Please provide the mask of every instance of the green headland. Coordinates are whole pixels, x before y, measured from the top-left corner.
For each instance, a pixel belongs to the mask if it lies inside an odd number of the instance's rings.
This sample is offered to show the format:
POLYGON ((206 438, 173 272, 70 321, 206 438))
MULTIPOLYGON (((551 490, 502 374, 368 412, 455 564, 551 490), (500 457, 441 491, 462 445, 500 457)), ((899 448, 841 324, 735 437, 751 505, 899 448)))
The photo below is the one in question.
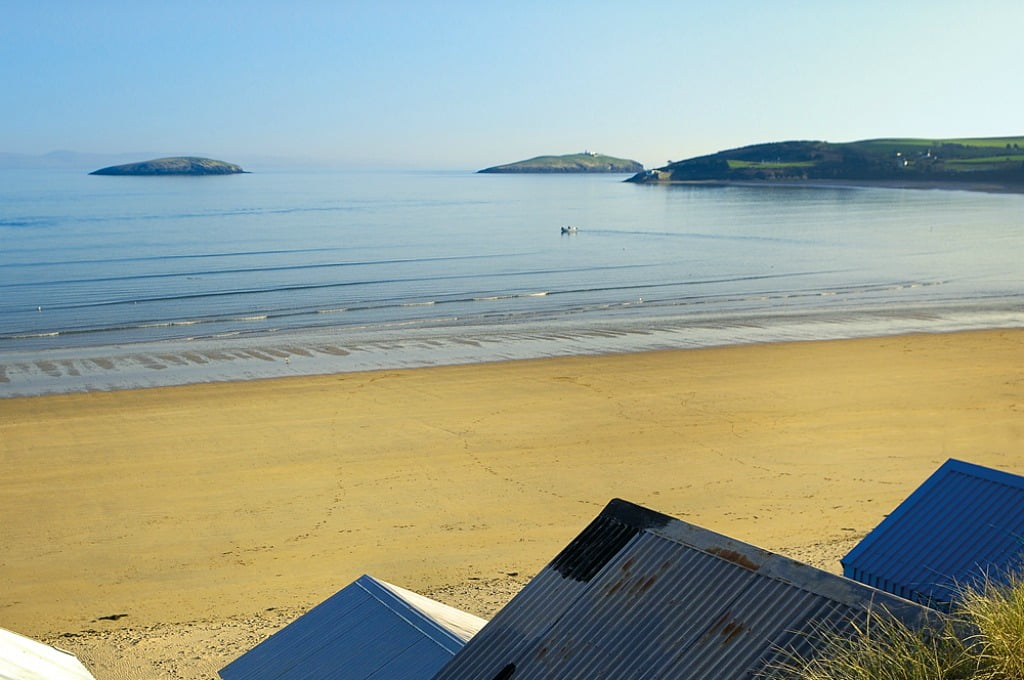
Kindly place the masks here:
POLYGON ((169 157, 134 163, 112 166, 94 171, 88 174, 97 175, 151 176, 158 175, 214 175, 237 174, 246 172, 240 166, 222 161, 196 157, 169 157))
POLYGON ((556 156, 541 156, 513 163, 491 167, 478 171, 482 173, 635 173, 643 170, 643 165, 632 160, 618 158, 591 152, 584 152, 575 154, 556 156))
POLYGON ((1024 191, 1024 136, 964 139, 880 139, 841 143, 818 141, 791 141, 753 145, 670 163, 664 167, 638 173, 627 181, 642 183, 823 182, 884 184, 894 186, 943 186, 982 189, 1024 191))

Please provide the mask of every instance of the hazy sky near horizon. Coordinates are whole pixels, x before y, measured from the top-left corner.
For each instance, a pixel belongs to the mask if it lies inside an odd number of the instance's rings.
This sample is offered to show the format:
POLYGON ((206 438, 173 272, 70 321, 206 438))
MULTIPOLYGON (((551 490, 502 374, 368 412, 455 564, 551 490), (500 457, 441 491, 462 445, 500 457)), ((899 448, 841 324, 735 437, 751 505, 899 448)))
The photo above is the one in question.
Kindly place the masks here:
POLYGON ((752 143, 798 139, 840 141, 891 136, 944 137, 1024 135, 1024 3, 1019 0, 816 0, 803 2, 718 0, 635 3, 612 0, 483 2, 475 1, 270 1, 0 0, 0 152, 40 154, 59 149, 98 153, 145 152, 206 155, 240 163, 272 156, 351 166, 474 169, 540 155, 592 150, 638 160, 647 166, 752 143))

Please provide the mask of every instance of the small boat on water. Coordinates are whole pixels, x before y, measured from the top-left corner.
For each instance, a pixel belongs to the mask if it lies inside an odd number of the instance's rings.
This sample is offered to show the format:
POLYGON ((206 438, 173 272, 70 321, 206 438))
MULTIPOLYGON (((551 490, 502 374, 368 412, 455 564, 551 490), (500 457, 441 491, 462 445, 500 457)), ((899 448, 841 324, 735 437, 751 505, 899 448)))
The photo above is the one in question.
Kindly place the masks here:
POLYGON ((578 228, 574 226, 561 226, 561 234, 573 234, 578 232, 578 228))

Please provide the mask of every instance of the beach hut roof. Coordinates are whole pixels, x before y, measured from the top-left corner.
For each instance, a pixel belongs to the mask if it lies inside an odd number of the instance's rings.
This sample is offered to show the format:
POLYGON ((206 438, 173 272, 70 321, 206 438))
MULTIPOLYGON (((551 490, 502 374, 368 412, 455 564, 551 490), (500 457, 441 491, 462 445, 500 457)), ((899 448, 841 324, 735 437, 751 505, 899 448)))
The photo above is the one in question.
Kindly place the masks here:
POLYGON ((841 631, 864 620, 869 610, 885 610, 913 627, 939 616, 925 607, 621 500, 614 500, 514 598, 434 677, 438 680, 529 680, 541 678, 594 677, 620 678, 655 677, 726 680, 753 677, 794 653, 812 655, 820 639, 814 634, 824 629, 841 631))
POLYGON ((841 560, 845 576, 909 599, 942 608, 949 605, 964 585, 979 585, 984 578, 1001 583, 1009 575, 1020 570, 1024 556, 1024 477, 950 458, 841 560))
POLYGON ((342 676, 355 680, 414 680, 431 678, 484 624, 484 620, 412 592, 364 575, 220 670, 219 675, 225 680, 279 680, 342 676))
POLYGON ((93 676, 73 654, 45 644, 5 629, 0 628, 0 680, 95 680, 93 676))

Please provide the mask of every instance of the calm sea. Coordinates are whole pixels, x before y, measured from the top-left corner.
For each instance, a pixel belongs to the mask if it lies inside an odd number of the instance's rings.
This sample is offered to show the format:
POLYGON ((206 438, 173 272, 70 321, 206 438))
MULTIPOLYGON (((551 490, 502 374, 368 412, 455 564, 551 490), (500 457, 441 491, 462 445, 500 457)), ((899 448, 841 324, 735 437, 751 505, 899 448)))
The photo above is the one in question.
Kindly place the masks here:
POLYGON ((267 172, 221 177, 179 178, 102 177, 63 171, 1 171, 0 176, 0 396, 8 396, 549 356, 775 341, 1024 326, 1024 195, 872 188, 639 186, 622 182, 623 176, 482 175, 465 172, 267 172), (566 224, 579 227, 575 234, 559 233, 566 224))

